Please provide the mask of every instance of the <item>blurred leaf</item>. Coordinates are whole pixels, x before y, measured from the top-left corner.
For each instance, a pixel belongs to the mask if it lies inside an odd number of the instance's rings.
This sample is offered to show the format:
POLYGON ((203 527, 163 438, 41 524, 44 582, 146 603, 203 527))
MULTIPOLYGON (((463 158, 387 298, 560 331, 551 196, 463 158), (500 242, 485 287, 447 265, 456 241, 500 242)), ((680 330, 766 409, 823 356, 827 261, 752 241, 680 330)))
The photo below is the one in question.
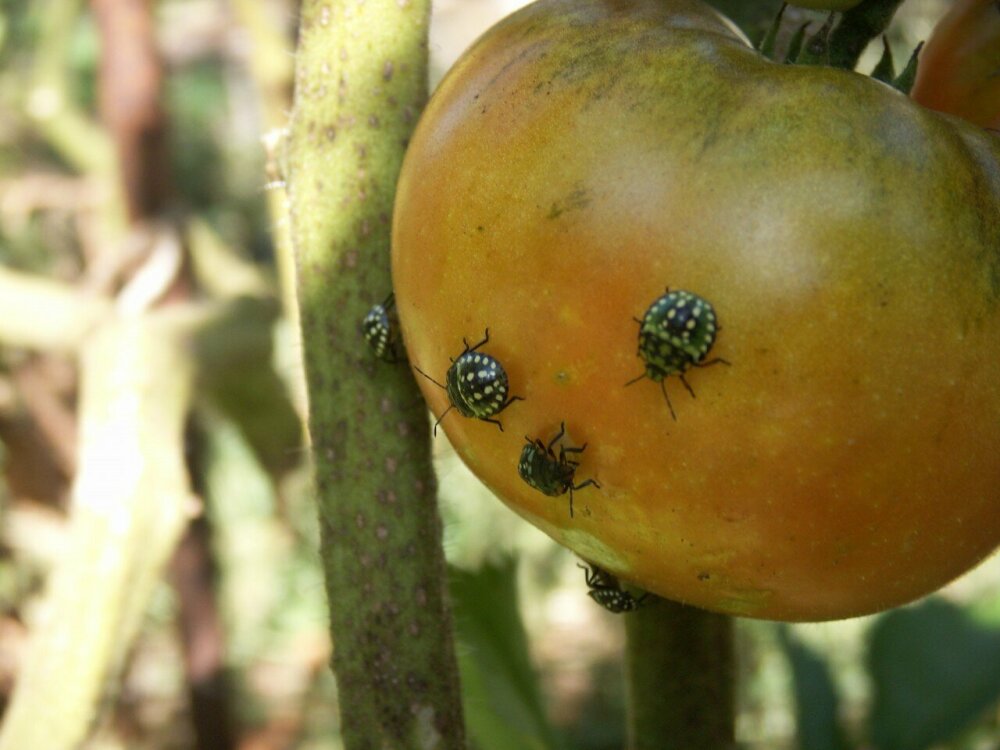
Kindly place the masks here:
POLYGON ((546 719, 537 678, 529 657, 526 634, 519 614, 516 578, 516 561, 509 558, 499 563, 484 563, 477 572, 451 568, 450 588, 455 610, 459 662, 467 726, 474 745, 478 750, 528 750, 561 748, 562 744, 546 719))
POLYGON ((231 302, 231 324, 208 332, 195 341, 198 358, 203 364, 202 389, 213 405, 238 424, 265 469, 273 475, 283 473, 297 463, 302 429, 285 384, 272 365, 272 329, 279 308, 274 300, 245 297, 231 302))
POLYGON ((847 747, 838 718, 839 697, 827 663, 820 655, 794 637, 788 625, 782 625, 779 629, 780 642, 791 667, 796 704, 796 719, 799 747, 805 750, 840 750, 847 747))
POLYGON ((978 718, 1000 698, 1000 629, 987 628, 975 623, 959 608, 942 600, 932 599, 917 607, 893 611, 884 616, 873 629, 868 659, 875 690, 871 726, 874 745, 881 750, 922 750, 952 737, 978 718))

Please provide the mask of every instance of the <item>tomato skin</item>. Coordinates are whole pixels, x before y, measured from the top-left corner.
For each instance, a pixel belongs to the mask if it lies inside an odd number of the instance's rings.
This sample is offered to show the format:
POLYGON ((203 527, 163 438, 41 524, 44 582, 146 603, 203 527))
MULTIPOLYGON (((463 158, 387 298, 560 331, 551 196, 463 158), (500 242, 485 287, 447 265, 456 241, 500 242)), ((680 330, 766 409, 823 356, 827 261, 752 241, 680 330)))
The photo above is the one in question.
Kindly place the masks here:
POLYGON ((921 52, 916 80, 911 94, 914 100, 931 109, 956 115, 983 127, 1000 129, 1000 6, 994 0, 957 0, 937 25, 921 52))
MULTIPOLYGON (((431 99, 411 142, 400 179, 393 221, 393 277, 404 340, 413 363, 429 373, 443 373, 466 339, 490 327, 489 353, 503 362, 513 391, 526 398, 503 412, 504 430, 451 414, 441 424, 466 464, 506 503, 561 543, 625 580, 668 598, 735 615, 788 620, 833 619, 877 611, 927 594, 977 563, 1000 543, 1000 148, 982 131, 923 109, 884 85, 848 71, 771 64, 741 42, 709 8, 694 0, 541 0, 496 25, 457 63, 431 99), (624 384, 644 370, 636 351, 639 317, 667 286, 698 293, 714 306, 721 327, 711 353, 732 365, 687 371, 696 400, 673 377, 666 381, 678 418, 673 422, 657 383, 624 384), (570 444, 588 444, 577 473, 601 484, 576 494, 576 516, 570 520, 564 498, 550 498, 524 484, 516 469, 523 439, 550 436, 564 420, 570 444)), ((441 389, 420 383, 435 415, 449 405, 441 389)))

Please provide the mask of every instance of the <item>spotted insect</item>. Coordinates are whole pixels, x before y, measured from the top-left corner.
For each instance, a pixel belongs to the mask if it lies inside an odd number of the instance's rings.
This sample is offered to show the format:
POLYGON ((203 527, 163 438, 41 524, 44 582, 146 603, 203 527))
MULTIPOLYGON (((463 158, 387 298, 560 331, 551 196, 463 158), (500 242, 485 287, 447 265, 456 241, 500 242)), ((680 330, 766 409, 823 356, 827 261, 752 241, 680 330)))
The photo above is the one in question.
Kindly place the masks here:
POLYGON ((384 361, 391 362, 397 362, 400 358, 397 346, 399 339, 398 321, 395 313, 394 294, 390 293, 384 302, 374 305, 363 319, 362 326, 364 338, 376 356, 384 361))
POLYGON ((506 371, 497 359, 478 350, 489 341, 489 331, 487 327, 483 340, 472 346, 463 338, 464 350, 458 357, 450 359, 452 363, 447 371, 445 385, 439 382, 417 367, 417 372, 447 392, 450 405, 437 419, 434 425, 434 433, 446 414, 455 408, 462 416, 472 417, 497 425, 502 432, 503 424, 494 417, 516 401, 525 400, 519 396, 508 396, 509 384, 506 371))
POLYGON ((577 565, 585 571, 585 580, 589 589, 588 594, 593 600, 609 611, 616 614, 635 611, 640 607, 649 595, 645 593, 637 598, 630 593, 622 589, 618 580, 615 576, 593 564, 583 565, 577 565))
POLYGON ((588 486, 601 487, 595 479, 589 479, 579 484, 573 482, 579 462, 569 459, 566 454, 580 454, 586 449, 587 444, 577 447, 568 447, 560 444, 558 455, 553 450, 554 446, 565 434, 565 423, 561 422, 559 431, 547 445, 540 439, 532 439, 526 436, 527 444, 523 447, 518 466, 519 475, 530 486, 546 495, 554 497, 569 493, 569 515, 573 518, 573 492, 588 486))
POLYGON ((640 325, 638 340, 638 355, 645 361, 645 371, 624 385, 631 385, 645 378, 659 382, 672 417, 676 421, 676 415, 666 389, 665 379, 676 374, 691 396, 695 397, 694 391, 683 374, 691 367, 701 368, 716 364, 731 364, 722 358, 705 360, 715 341, 719 328, 714 307, 705 299, 691 292, 668 289, 666 293, 653 302, 641 320, 635 319, 640 325))

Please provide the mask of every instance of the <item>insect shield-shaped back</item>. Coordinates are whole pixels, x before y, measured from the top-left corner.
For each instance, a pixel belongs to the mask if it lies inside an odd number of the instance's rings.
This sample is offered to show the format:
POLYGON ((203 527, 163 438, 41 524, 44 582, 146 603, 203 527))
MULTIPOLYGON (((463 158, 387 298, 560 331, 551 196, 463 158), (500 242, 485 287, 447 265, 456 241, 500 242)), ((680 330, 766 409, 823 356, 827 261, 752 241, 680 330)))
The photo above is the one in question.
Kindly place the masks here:
POLYGON ((648 592, 637 598, 630 593, 622 589, 617 578, 606 571, 593 564, 583 565, 577 565, 585 571, 585 581, 589 588, 588 595, 596 602, 612 613, 617 614, 634 611, 639 608, 648 596, 648 592))
POLYGON ((414 368, 423 376, 446 391, 451 405, 438 418, 434 425, 434 433, 445 415, 454 408, 465 417, 472 417, 495 424, 503 431, 502 423, 494 417, 515 401, 524 400, 518 396, 508 397, 509 388, 508 375, 498 359, 477 350, 489 341, 489 329, 487 328, 483 339, 472 347, 463 338, 464 350, 452 363, 447 372, 444 386, 418 368, 414 368))
POLYGON ((690 367, 706 367, 717 363, 730 364, 721 358, 705 361, 716 339, 718 324, 714 306, 707 300, 689 291, 669 290, 651 304, 639 323, 638 354, 645 362, 645 372, 625 385, 630 385, 644 378, 659 382, 672 417, 677 419, 665 387, 664 379, 676 374, 692 397, 696 395, 683 375, 690 367))
POLYGON ((376 356, 383 361, 396 362, 400 359, 397 347, 399 327, 395 312, 394 296, 391 292, 384 302, 374 305, 363 319, 362 327, 364 338, 376 356))
POLYGON ((570 518, 574 516, 573 505, 573 491, 592 485, 600 489, 599 484, 592 478, 574 486, 575 471, 580 463, 568 458, 567 454, 581 454, 586 448, 588 444, 578 447, 560 445, 558 455, 554 450, 554 446, 565 434, 565 424, 563 421, 558 432, 547 445, 540 439, 532 439, 526 436, 526 444, 523 448, 518 465, 519 476, 530 486, 548 496, 560 496, 568 491, 570 496, 569 506, 570 518))

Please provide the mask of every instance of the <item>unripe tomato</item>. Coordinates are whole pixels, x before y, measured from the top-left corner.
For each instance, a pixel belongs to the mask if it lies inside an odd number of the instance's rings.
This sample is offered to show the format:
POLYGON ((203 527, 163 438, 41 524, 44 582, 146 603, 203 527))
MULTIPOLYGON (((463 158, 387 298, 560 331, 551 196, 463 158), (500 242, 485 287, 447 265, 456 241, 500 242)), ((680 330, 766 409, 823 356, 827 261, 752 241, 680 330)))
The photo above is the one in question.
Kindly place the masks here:
MULTIPOLYGON (((404 341, 413 364, 443 383, 451 361, 490 332, 480 350, 501 362, 517 401, 493 416, 503 427, 451 411, 440 423, 464 461, 502 500, 561 543, 625 580, 666 597, 734 615, 815 621, 874 612, 927 594, 986 557, 1000 539, 1000 146, 986 131, 924 109, 881 83, 844 70, 774 64, 744 45, 710 8, 694 0, 540 0, 496 25, 465 54, 435 92, 409 146, 395 204, 392 255, 395 292, 404 341), (716 323, 703 364, 716 357, 729 363, 683 371, 694 399, 675 372, 662 381, 677 417, 673 419, 659 384, 649 379, 625 385, 645 370, 637 351, 641 319, 667 288, 689 292, 712 304, 716 323), (597 481, 575 492, 572 517, 566 495, 551 497, 521 479, 518 463, 526 438, 547 444, 566 423, 561 445, 587 448, 572 454, 576 482, 597 481)), ((434 414, 449 407, 447 391, 418 376, 434 414)), ((709 332, 688 347, 693 358, 709 332)))

